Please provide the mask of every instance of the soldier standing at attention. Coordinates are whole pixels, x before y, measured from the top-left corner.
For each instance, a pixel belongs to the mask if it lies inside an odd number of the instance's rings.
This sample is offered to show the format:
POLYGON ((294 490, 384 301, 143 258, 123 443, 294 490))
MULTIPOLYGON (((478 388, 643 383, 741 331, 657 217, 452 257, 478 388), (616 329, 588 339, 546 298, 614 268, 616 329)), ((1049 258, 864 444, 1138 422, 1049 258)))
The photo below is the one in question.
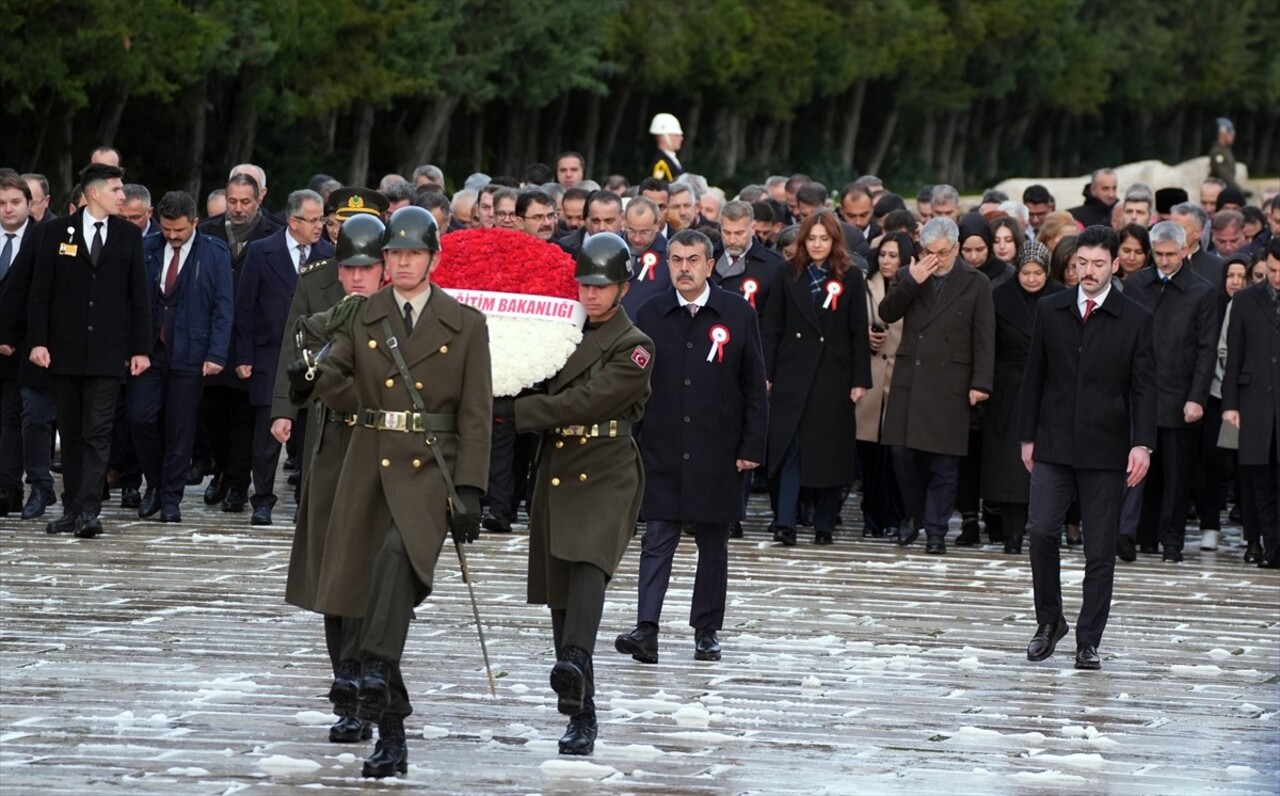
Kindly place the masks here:
POLYGON ((684 135, 679 120, 673 115, 665 112, 656 114, 652 119, 649 133, 655 136, 656 151, 653 157, 648 176, 672 182, 685 171, 676 154, 682 146, 684 135))
MULTIPOLYGON (((457 542, 472 542, 479 534, 480 501, 488 476, 492 407, 490 357, 484 316, 431 285, 427 278, 438 262, 440 242, 436 221, 427 210, 409 205, 391 215, 383 254, 392 283, 361 304, 348 322, 334 332, 333 347, 320 364, 314 393, 331 410, 356 413, 356 422, 335 493, 342 495, 331 516, 317 599, 340 594, 348 605, 363 606, 358 648, 361 670, 357 693, 359 718, 378 723, 379 741, 373 755, 364 762, 363 776, 380 778, 408 771, 404 720, 412 711, 399 664, 414 609, 432 592, 434 569, 448 530, 457 542)), ((325 603, 325 613, 346 613, 325 603)))
POLYGON ((1209 151, 1209 176, 1219 178, 1229 187, 1239 189, 1240 187, 1236 181, 1235 158, 1231 148, 1235 138, 1235 130, 1233 122, 1226 118, 1217 118, 1217 136, 1216 141, 1209 151))
POLYGON ((631 428, 642 416, 649 393, 654 345, 619 308, 630 276, 630 255, 626 242, 614 233, 599 233, 585 241, 575 268, 580 300, 588 313, 582 341, 558 374, 546 383, 546 394, 494 400, 495 417, 514 417, 517 430, 542 432, 530 521, 528 601, 550 606, 557 661, 549 676, 561 713, 571 717, 566 732, 558 743, 561 755, 590 755, 597 735, 592 656, 603 610, 605 590, 632 537, 644 487, 644 473, 631 428))

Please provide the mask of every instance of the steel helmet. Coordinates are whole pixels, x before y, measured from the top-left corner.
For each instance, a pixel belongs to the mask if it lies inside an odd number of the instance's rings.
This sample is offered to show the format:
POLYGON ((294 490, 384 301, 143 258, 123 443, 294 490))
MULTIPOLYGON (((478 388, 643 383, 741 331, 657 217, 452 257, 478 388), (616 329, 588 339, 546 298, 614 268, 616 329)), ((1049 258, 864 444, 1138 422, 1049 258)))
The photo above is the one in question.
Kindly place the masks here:
POLYGON ((602 232, 590 236, 586 239, 576 260, 574 278, 579 284, 598 286, 628 282, 632 272, 630 250, 625 240, 619 235, 609 232, 602 232))
POLYGON ((382 263, 382 250, 387 241, 387 228, 377 216, 367 213, 360 213, 350 217, 342 223, 335 246, 335 259, 340 266, 354 266, 359 267, 376 265, 382 263))
POLYGON ((684 135, 681 126, 677 118, 672 114, 663 112, 655 115, 652 120, 649 130, 650 134, 659 135, 673 134, 678 135, 684 135))
POLYGON ((407 249, 436 252, 440 251, 440 238, 436 221, 428 210, 415 206, 407 206, 397 210, 391 215, 387 229, 387 238, 383 250, 407 249))

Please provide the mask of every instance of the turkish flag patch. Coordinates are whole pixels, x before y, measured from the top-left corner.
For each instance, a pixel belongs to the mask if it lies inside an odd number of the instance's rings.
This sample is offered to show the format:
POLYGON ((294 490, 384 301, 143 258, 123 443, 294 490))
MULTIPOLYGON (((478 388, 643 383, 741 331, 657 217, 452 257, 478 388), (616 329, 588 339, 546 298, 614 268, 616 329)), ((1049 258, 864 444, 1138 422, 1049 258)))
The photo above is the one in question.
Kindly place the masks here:
POLYGON ((651 354, 642 347, 638 345, 633 351, 630 358, 639 368, 643 369, 647 366, 651 359, 651 354))

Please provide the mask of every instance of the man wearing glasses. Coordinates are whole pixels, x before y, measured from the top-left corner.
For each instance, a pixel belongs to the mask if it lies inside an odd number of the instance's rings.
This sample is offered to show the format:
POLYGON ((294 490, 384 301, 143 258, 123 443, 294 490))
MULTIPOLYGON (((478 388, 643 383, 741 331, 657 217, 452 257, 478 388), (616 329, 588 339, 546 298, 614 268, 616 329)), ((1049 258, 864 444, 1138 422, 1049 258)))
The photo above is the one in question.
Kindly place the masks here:
POLYGON ((546 242, 550 243, 556 231, 557 215, 554 200, 546 192, 536 189, 522 192, 517 198, 515 209, 518 225, 521 230, 546 242))
POLYGON ((519 194, 514 188, 503 188, 493 193, 492 199, 494 211, 494 227, 515 231, 519 228, 517 223, 519 219, 516 209, 519 194))
POLYGON ((333 246, 320 238, 324 223, 323 200, 317 192, 299 189, 289 195, 285 211, 287 226, 267 237, 249 244, 237 291, 234 327, 234 359, 236 376, 249 384, 250 403, 254 411, 252 474, 254 488, 252 525, 272 525, 271 511, 276 501, 273 486, 281 445, 271 434, 271 410, 276 370, 291 302, 300 270, 309 263, 333 257, 333 246))
POLYGON ((632 256, 632 269, 629 289, 622 299, 622 308, 632 320, 640 306, 651 297, 665 292, 673 287, 671 282, 667 264, 667 240, 659 233, 664 225, 661 211, 657 203, 643 195, 630 200, 625 210, 623 234, 632 256))

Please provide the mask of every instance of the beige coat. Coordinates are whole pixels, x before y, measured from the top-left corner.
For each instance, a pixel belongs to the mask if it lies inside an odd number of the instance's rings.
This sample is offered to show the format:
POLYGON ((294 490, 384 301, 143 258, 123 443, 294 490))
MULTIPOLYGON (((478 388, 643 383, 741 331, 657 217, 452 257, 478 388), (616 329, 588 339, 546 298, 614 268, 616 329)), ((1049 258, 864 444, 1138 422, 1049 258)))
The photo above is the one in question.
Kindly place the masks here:
MULTIPOLYGON (((438 443, 457 485, 484 489, 487 483, 492 422, 492 392, 487 328, 482 314, 433 287, 426 307, 412 334, 407 336, 390 287, 375 293, 356 313, 349 333, 335 332, 333 348, 320 366, 315 396, 339 412, 354 412, 359 407, 392 411, 413 411, 413 403, 387 347, 380 322, 387 317, 429 413, 456 414, 457 433, 438 434, 438 443)), ((415 574, 422 585, 419 601, 431 593, 434 568, 447 534, 447 488, 422 433, 380 430, 355 425, 334 495, 314 494, 314 499, 334 502, 317 590, 315 611, 342 616, 362 616, 374 560, 392 522, 400 530, 415 574)))
MULTIPOLYGON (((871 367, 873 386, 858 403, 856 417, 857 437, 858 441, 879 442, 884 410, 888 397, 896 353, 902 336, 902 320, 887 325, 887 337, 879 352, 872 352, 871 367)), ((883 278, 877 269, 866 281, 868 297, 868 317, 875 323, 886 326, 880 318, 878 308, 886 293, 886 286, 883 278)))

